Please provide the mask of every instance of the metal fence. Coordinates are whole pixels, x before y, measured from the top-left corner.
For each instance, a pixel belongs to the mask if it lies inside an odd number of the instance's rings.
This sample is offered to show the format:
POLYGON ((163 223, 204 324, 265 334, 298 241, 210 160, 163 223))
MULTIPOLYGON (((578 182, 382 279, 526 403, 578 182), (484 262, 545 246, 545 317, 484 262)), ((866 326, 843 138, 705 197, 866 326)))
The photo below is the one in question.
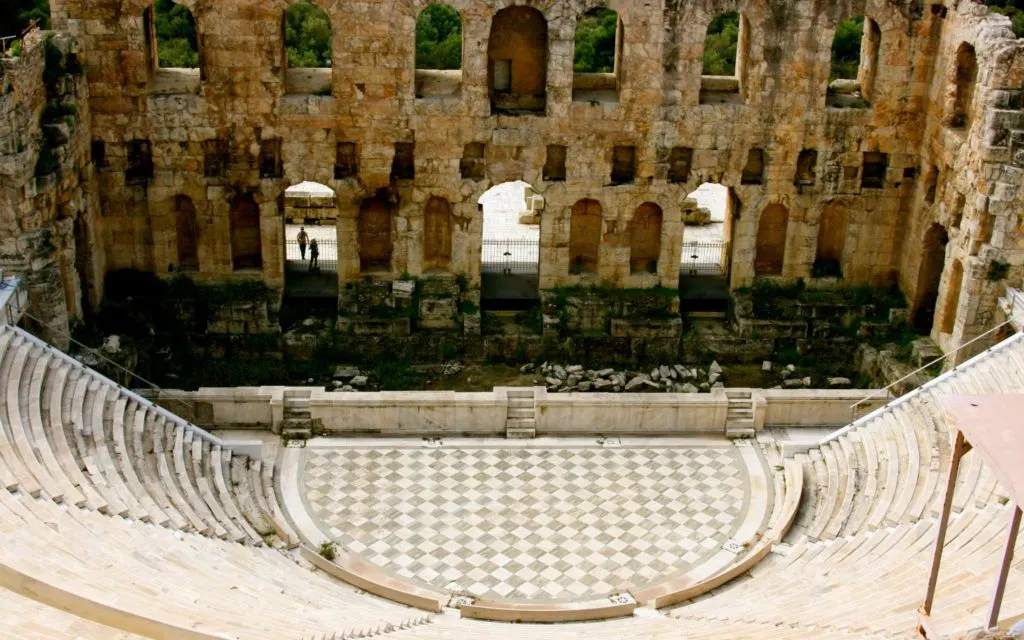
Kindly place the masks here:
POLYGON ((482 273, 513 275, 537 275, 539 271, 539 240, 527 239, 483 239, 482 244, 482 273))
POLYGON ((318 255, 316 265, 311 264, 312 256, 311 247, 306 245, 304 259, 298 243, 291 240, 286 242, 286 270, 293 272, 311 271, 316 272, 337 272, 338 264, 337 241, 332 239, 317 239, 318 255))
POLYGON ((683 243, 681 258, 681 276, 723 276, 728 275, 728 243, 723 241, 705 241, 683 243))

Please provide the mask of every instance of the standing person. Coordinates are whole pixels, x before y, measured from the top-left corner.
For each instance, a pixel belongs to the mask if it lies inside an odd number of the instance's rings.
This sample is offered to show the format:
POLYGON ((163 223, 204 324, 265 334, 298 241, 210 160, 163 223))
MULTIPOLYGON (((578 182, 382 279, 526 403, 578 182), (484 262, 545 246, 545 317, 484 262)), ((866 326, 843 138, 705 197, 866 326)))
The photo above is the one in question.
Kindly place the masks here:
POLYGON ((310 262, 309 271, 319 271, 318 260, 319 252, 317 240, 315 238, 310 241, 310 262))
POLYGON ((299 247, 302 262, 305 260, 306 246, 309 241, 309 237, 304 227, 300 227, 300 231, 297 236, 297 240, 299 247))

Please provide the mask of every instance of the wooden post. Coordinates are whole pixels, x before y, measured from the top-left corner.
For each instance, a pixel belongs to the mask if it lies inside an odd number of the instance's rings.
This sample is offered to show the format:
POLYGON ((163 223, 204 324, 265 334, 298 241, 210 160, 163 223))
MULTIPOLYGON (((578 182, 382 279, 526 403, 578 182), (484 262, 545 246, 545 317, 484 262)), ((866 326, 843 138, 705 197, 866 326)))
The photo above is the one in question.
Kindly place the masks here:
POLYGON ((988 621, 987 628, 992 628, 996 626, 1008 576, 1009 569, 1013 559, 1022 513, 1020 506, 1016 506, 1013 513, 1009 527, 1006 545, 991 605, 988 621))
POLYGON ((962 431, 957 430, 951 457, 943 506, 939 522, 939 528, 936 541, 925 599, 921 610, 927 616, 931 615, 941 560, 958 474, 960 461, 967 448, 962 431))

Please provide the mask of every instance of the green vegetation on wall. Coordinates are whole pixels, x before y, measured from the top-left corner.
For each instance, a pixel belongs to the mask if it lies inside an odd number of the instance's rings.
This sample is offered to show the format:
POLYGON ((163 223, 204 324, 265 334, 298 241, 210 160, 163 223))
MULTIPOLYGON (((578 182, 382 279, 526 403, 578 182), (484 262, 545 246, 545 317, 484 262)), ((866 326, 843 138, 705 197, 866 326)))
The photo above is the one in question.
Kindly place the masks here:
POLYGON ((329 17, 321 8, 307 0, 300 0, 289 6, 285 14, 285 43, 288 59, 288 65, 293 68, 328 67, 332 66, 332 31, 329 17))
POLYGON ((573 71, 584 73, 609 73, 614 71, 616 35, 618 23, 618 17, 615 11, 605 8, 597 8, 580 17, 576 29, 573 71))
POLYGON ((160 67, 171 68, 194 68, 199 66, 199 60, 195 22, 191 13, 185 6, 169 0, 157 0, 155 7, 155 26, 159 64, 160 67))
POLYGON ((430 4, 419 15, 416 25, 416 54, 415 65, 417 69, 430 69, 451 70, 461 68, 462 46, 462 37, 461 20, 457 12, 449 6, 440 4, 430 4))
POLYGON ((832 47, 832 62, 830 80, 841 79, 856 79, 859 68, 861 52, 861 47, 864 31, 864 16, 858 17, 842 21, 838 23, 832 47))
POLYGON ((50 13, 48 0, 1 0, 0 5, 0 36, 6 36, 17 35, 30 24, 33 19, 41 29, 49 29, 49 19, 50 13))
POLYGON ((1017 37, 1024 37, 1024 0, 984 0, 985 4, 995 11, 1008 16, 1011 19, 1013 31, 1017 37))
POLYGON ((740 15, 735 12, 726 12, 716 17, 708 27, 703 56, 703 75, 709 75, 730 76, 735 75, 740 23, 740 15))

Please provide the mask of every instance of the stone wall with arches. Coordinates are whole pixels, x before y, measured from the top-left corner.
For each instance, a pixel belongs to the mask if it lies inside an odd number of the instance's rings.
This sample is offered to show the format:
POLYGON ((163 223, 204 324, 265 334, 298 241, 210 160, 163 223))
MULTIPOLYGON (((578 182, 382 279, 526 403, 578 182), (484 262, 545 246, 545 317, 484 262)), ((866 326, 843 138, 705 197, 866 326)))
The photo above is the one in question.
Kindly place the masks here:
POLYGON ((482 219, 477 201, 489 187, 511 180, 526 180, 545 201, 540 234, 540 286, 677 287, 686 195, 706 181, 728 186, 738 205, 731 223, 729 286, 749 286, 758 275, 785 280, 811 279, 822 256, 838 259, 845 282, 899 287, 917 304, 923 234, 935 221, 949 228, 948 265, 958 258, 963 266, 963 303, 947 340, 952 345, 989 321, 997 290, 983 278, 991 260, 1008 261, 1017 280, 1019 185, 1014 148, 1024 85, 1024 49, 1011 34, 1008 21, 967 0, 948 6, 929 0, 789 0, 697 0, 658 8, 630 0, 452 0, 463 30, 460 69, 443 77, 444 91, 425 91, 415 68, 415 26, 428 0, 319 0, 332 28, 331 66, 316 70, 327 86, 315 90, 289 80, 281 24, 288 0, 212 2, 181 0, 195 19, 202 60, 194 83, 165 82, 154 66, 150 0, 85 0, 53 3, 54 22, 74 35, 88 78, 88 123, 101 217, 97 222, 106 269, 138 268, 166 275, 183 267, 200 282, 258 278, 278 291, 284 284, 283 190, 306 179, 326 185, 337 194, 338 284, 364 279, 463 275, 470 291, 479 289, 482 219), (572 68, 578 19, 597 6, 615 10, 619 20, 613 90, 583 89, 572 68), (726 11, 740 14, 735 77, 702 76, 702 55, 709 24, 726 11), (830 79, 832 38, 840 21, 860 15, 868 26, 857 83, 839 86, 830 79), (573 207, 585 199, 597 203, 599 240, 584 269, 578 268, 572 235, 573 207), (240 262, 231 205, 243 196, 255 203, 258 257, 240 262), (504 42, 523 40, 546 48, 525 60, 512 60, 509 90, 529 93, 510 99, 494 72, 504 42), (644 239, 646 268, 637 269, 634 215, 649 205, 661 211, 658 236, 644 239), (194 207, 195 264, 180 265, 179 236, 182 197, 194 207), (769 248, 759 230, 766 211, 786 210, 786 227, 769 248), (507 34, 499 15, 519 15, 515 29, 542 19, 546 33, 507 34), (367 202, 378 203, 389 219, 366 231, 367 202), (938 174, 933 203, 926 183, 933 166, 938 174), (758 268, 767 250, 778 254, 767 272, 758 268))

